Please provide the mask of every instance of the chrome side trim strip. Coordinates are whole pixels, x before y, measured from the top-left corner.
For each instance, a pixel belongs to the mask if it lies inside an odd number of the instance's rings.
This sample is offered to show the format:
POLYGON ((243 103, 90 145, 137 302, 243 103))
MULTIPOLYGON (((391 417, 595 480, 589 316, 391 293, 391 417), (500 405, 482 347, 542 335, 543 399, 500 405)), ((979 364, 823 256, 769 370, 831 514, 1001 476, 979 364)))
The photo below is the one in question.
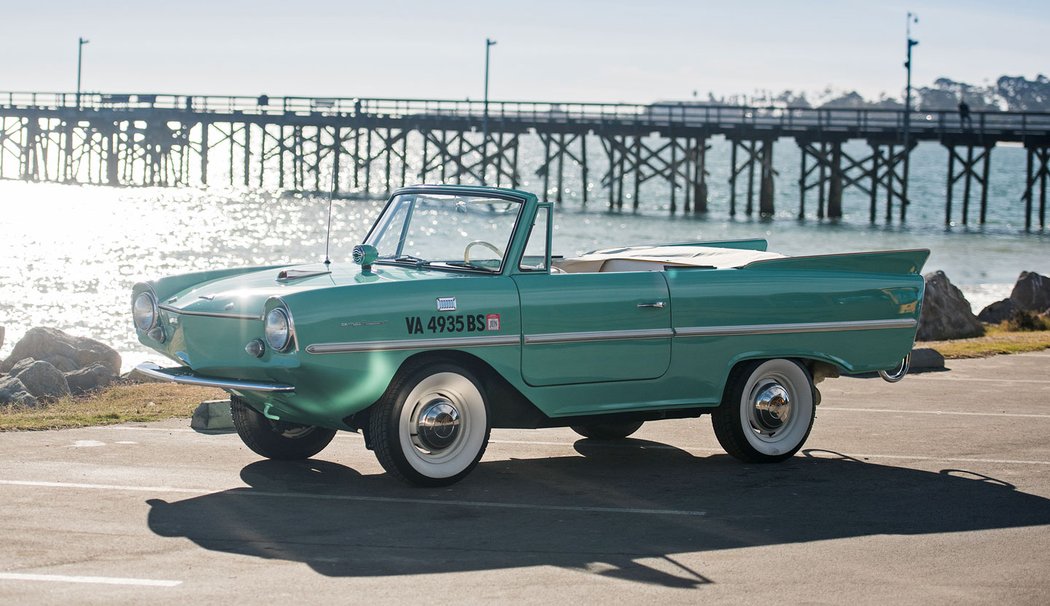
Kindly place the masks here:
MULTIPOLYGON (((918 324, 914 318, 903 319, 805 323, 748 325, 623 330, 611 331, 574 332, 525 335, 524 340, 525 345, 651 339, 677 337, 750 335, 913 328, 918 324)), ((423 349, 445 349, 449 348, 518 345, 522 342, 517 335, 500 335, 427 339, 414 339, 313 344, 306 347, 308 353, 317 355, 324 354, 423 349)))
POLYGON ((446 338, 416 339, 353 342, 343 343, 320 343, 307 346, 306 351, 311 354, 326 354, 383 351, 422 349, 442 349, 466 347, 478 347, 516 345, 520 345, 520 337, 516 335, 495 335, 491 336, 456 337, 446 338))
POLYGON ((696 327, 684 327, 675 329, 676 336, 688 337, 707 336, 724 336, 801 333, 893 329, 915 328, 917 321, 913 318, 897 319, 829 322, 797 323, 720 326, 696 327))
POLYGON ((633 340, 663 338, 669 338, 674 336, 674 330, 667 328, 663 329, 640 329, 608 331, 551 333, 530 335, 525 336, 525 345, 582 342, 592 342, 618 340, 633 340))
POLYGON ((216 378, 199 375, 184 367, 170 368, 164 368, 152 363, 148 362, 137 365, 134 371, 153 379, 178 383, 244 391, 263 392, 295 392, 294 386, 279 383, 275 383, 216 378))
POLYGON ((263 320, 260 316, 237 314, 232 314, 213 312, 206 312, 190 311, 177 308, 167 305, 158 305, 159 309, 181 315, 232 319, 249 320, 263 320))

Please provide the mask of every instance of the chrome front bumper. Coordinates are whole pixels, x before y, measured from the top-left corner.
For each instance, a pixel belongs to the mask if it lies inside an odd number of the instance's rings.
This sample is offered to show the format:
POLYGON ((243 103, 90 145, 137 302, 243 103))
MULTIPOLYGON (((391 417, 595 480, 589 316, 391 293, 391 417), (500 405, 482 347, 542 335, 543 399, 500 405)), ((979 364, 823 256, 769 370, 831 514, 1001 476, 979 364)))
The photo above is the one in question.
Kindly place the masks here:
POLYGON ((134 371, 152 379, 192 385, 212 387, 230 390, 260 392, 295 392, 295 386, 277 383, 217 378, 199 375, 184 367, 165 368, 150 362, 137 365, 134 371))

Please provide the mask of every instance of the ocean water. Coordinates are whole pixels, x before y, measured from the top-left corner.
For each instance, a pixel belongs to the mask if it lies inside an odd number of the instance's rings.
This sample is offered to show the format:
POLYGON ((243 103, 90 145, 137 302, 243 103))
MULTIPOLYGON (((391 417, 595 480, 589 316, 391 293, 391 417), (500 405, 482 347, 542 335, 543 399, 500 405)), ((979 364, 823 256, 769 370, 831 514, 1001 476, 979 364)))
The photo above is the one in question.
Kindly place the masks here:
MULTIPOLYGON (((8 333, 0 357, 8 355, 15 342, 32 326, 49 326, 105 341, 123 354, 125 367, 155 356, 136 342, 130 320, 130 290, 135 282, 170 274, 219 267, 323 260, 328 200, 322 195, 301 195, 277 191, 212 188, 120 188, 0 181, 0 323, 8 333)), ((667 184, 647 182, 640 197, 642 213, 609 213, 599 171, 592 171, 589 206, 583 209, 578 167, 568 166, 564 200, 555 214, 554 253, 572 255, 607 246, 707 239, 767 238, 772 250, 790 255, 925 247, 933 251, 925 271, 943 270, 965 293, 975 311, 1007 295, 1021 270, 1050 274, 1050 232, 1023 232, 1022 202, 1024 150, 998 147, 994 152, 988 223, 982 227, 944 226, 945 151, 937 145, 923 145, 913 154, 911 204, 907 224, 868 224, 867 195, 847 191, 844 200, 846 216, 841 222, 798 220, 798 154, 792 143, 777 145, 777 217, 768 220, 727 215, 728 151, 717 142, 709 155, 711 212, 705 217, 669 216, 667 184)), ((348 262, 351 247, 360 241, 383 204, 380 198, 335 199, 331 243, 333 263, 348 262)), ((527 168, 520 188, 538 192, 543 181, 527 168)), ((535 159, 535 150, 523 149, 523 157, 535 159)))

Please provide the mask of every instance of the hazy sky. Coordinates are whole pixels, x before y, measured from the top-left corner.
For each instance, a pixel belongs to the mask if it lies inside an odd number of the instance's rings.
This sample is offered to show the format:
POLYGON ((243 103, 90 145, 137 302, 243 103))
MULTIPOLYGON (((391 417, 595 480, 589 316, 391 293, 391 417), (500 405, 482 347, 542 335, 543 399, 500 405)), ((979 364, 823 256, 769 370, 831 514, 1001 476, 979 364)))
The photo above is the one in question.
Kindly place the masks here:
POLYGON ((85 36, 83 86, 89 91, 162 93, 443 98, 482 97, 485 37, 494 37, 490 93, 492 99, 621 101, 630 102, 689 98, 694 90, 718 95, 773 90, 857 89, 866 96, 898 95, 904 86, 905 14, 917 12, 914 82, 925 85, 941 75, 978 84, 1004 74, 1029 76, 1050 72, 1045 46, 1050 27, 1050 2, 1035 0, 818 1, 796 2, 765 0, 734 2, 647 0, 533 0, 527 1, 319 0, 298 2, 262 0, 92 1, 0 0, 0 91, 70 91, 75 89, 77 36, 85 36))

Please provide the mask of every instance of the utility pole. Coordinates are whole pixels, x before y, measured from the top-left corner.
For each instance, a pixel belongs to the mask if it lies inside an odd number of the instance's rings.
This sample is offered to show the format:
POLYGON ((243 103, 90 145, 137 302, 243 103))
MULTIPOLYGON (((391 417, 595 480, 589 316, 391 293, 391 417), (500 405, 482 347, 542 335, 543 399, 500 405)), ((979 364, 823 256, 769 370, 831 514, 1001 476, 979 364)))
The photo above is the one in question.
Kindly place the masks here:
POLYGON ((82 61, 82 50, 84 45, 91 41, 79 36, 78 41, 77 77, 76 100, 76 106, 79 111, 81 104, 81 83, 82 61))
POLYGON ((486 177, 488 156, 487 152, 488 144, 488 112, 490 49, 497 41, 486 38, 485 43, 485 67, 484 90, 483 121, 482 160, 481 175, 481 185, 486 185, 486 177))
POLYGON ((904 64, 907 73, 906 84, 905 112, 903 119, 903 151, 904 155, 902 177, 902 192, 900 214, 900 221, 904 221, 906 217, 906 209, 909 202, 907 195, 910 157, 910 131, 911 97, 912 87, 911 83, 912 67, 912 48, 918 44, 917 40, 912 39, 910 31, 912 23, 918 23, 918 16, 908 11, 906 23, 906 60, 904 64))

